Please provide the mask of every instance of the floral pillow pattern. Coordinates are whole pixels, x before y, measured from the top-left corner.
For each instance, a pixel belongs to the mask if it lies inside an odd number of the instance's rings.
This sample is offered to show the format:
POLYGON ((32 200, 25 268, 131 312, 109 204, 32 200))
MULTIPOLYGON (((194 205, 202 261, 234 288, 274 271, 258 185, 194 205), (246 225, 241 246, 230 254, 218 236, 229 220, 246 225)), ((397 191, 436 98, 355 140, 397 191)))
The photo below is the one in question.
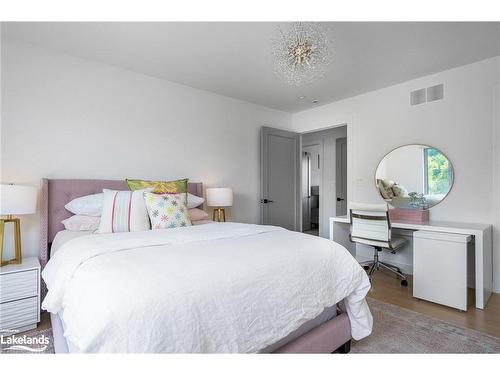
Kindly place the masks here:
POLYGON ((151 225, 152 229, 161 229, 182 227, 191 226, 192 224, 189 217, 188 212, 184 198, 185 194, 156 194, 149 192, 144 192, 144 196, 149 217, 150 217, 151 225))

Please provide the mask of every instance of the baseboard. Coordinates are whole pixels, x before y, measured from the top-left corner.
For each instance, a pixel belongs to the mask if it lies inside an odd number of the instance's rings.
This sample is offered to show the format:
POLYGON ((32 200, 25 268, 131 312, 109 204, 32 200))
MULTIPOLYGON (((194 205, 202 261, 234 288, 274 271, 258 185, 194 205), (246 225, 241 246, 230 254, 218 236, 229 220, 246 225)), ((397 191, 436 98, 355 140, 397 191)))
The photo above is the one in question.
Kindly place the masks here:
MULTIPOLYGON (((389 261, 386 263, 389 263, 400 268, 405 274, 413 275, 413 265, 411 264, 406 264, 395 262, 389 261)), ((356 255, 356 260, 361 263, 362 262, 369 261, 373 260, 373 257, 367 257, 360 255, 356 255)))

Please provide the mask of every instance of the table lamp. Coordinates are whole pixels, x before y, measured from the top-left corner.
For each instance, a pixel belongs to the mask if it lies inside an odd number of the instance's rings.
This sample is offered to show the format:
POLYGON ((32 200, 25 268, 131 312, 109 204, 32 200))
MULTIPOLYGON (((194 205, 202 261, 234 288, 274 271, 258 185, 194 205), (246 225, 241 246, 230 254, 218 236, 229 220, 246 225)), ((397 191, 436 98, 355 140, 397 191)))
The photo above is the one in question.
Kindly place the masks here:
POLYGON ((231 207, 233 204, 233 193, 231 188, 206 188, 207 205, 210 207, 215 207, 213 213, 213 220, 218 222, 222 221, 226 221, 225 215, 225 211, 224 207, 231 207))
POLYGON ((10 185, 1 185, 0 186, 0 215, 5 217, 0 218, 0 267, 9 264, 19 264, 22 262, 21 247, 20 221, 19 217, 14 219, 12 215, 19 215, 32 214, 36 213, 37 197, 37 188, 32 186, 10 185), (3 251, 5 227, 5 223, 13 223, 14 227, 14 240, 15 258, 10 260, 3 260, 3 251))

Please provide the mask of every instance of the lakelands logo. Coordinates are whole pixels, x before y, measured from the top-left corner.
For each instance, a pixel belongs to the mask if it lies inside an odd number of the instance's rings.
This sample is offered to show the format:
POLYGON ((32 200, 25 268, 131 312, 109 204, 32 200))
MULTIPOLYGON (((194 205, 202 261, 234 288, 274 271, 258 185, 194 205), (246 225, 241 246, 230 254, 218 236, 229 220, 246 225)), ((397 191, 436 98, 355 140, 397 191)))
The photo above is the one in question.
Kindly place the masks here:
POLYGON ((50 341, 49 337, 42 334, 38 336, 32 337, 24 335, 20 336, 17 336, 13 333, 18 331, 3 331, 0 335, 0 343, 2 346, 2 351, 14 350, 15 351, 26 351, 36 353, 42 352, 46 350, 50 341))

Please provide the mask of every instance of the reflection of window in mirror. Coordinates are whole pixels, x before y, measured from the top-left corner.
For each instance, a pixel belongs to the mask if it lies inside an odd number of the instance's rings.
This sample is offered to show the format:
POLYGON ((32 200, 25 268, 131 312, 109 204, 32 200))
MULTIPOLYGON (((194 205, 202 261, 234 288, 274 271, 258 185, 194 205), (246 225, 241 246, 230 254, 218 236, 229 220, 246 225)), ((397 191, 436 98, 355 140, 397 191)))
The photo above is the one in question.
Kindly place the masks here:
POLYGON ((454 175, 452 162, 439 150, 430 146, 413 144, 399 147, 388 153, 380 162, 375 173, 375 185, 380 196, 393 207, 407 209, 426 209, 432 207, 442 201, 452 188, 454 175))
POLYGON ((424 187, 425 195, 446 195, 449 191, 451 187, 450 185, 452 180, 452 169, 448 160, 440 151, 434 148, 423 148, 424 170, 424 187))

